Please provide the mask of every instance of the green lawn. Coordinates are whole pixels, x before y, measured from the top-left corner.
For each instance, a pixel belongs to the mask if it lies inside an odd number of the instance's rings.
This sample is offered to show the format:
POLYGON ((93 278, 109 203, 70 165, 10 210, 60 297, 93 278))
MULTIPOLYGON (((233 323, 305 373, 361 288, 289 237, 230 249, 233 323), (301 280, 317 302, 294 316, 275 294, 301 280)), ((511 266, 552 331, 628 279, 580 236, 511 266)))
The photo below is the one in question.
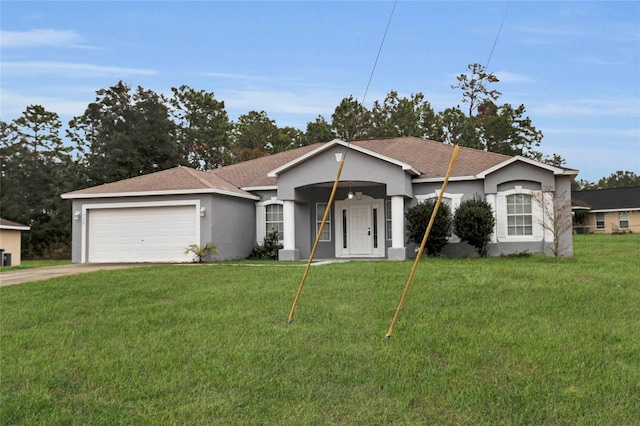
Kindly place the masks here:
POLYGON ((0 424, 41 424, 239 424, 315 425, 336 424, 633 425, 640 419, 640 234, 607 236, 575 236, 575 257, 569 260, 548 258, 428 259, 421 263, 391 339, 384 338, 412 266, 411 262, 353 262, 312 267, 291 326, 285 322, 304 269, 296 265, 251 267, 224 265, 163 266, 100 272, 1 288, 0 424))

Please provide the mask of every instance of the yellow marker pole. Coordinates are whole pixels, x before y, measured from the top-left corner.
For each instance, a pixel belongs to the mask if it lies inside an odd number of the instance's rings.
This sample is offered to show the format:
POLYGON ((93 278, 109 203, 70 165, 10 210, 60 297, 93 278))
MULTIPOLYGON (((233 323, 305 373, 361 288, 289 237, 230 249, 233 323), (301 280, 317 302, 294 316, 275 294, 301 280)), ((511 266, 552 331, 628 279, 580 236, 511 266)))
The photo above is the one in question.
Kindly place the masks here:
POLYGON ((287 324, 290 324, 293 320, 294 313, 307 277, 313 259, 324 227, 327 219, 330 213, 332 204, 337 190, 341 173, 344 163, 344 154, 339 165, 339 167, 325 212, 311 252, 301 281, 288 317, 287 324))
POLYGON ((423 253, 430 231, 432 227, 450 176, 458 154, 459 146, 456 145, 453 153, 449 167, 444 180, 443 185, 435 205, 422 241, 404 290, 390 326, 384 338, 390 338, 393 332, 394 327, 404 302, 419 262, 423 253))

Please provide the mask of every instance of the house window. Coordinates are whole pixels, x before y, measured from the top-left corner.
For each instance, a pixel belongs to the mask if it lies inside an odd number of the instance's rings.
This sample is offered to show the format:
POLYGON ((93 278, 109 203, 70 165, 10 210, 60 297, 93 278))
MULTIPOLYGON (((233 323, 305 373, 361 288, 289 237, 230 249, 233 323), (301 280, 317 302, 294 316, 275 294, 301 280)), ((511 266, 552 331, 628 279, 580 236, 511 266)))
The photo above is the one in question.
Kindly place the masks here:
POLYGON ((622 229, 628 229, 629 227, 629 213, 627 212, 619 212, 619 228, 622 229))
POLYGON ((275 231, 279 232, 278 233, 278 240, 283 240, 283 204, 270 204, 265 206, 265 225, 266 233, 269 234, 275 231))
POLYGON ((596 213, 596 229, 605 229, 605 214, 603 213, 596 213))
MULTIPOLYGON (((320 229, 325 212, 327 208, 328 203, 316 203, 316 235, 318 234, 320 229)), ((331 241, 331 218, 328 214, 324 227, 320 236, 319 241, 331 241)))
POLYGON ((531 200, 531 196, 527 194, 515 194, 506 196, 507 208, 507 236, 529 236, 533 235, 532 207, 531 200))
POLYGON ((386 235, 386 239, 388 240, 392 240, 392 215, 391 200, 386 200, 385 203, 385 213, 386 235))

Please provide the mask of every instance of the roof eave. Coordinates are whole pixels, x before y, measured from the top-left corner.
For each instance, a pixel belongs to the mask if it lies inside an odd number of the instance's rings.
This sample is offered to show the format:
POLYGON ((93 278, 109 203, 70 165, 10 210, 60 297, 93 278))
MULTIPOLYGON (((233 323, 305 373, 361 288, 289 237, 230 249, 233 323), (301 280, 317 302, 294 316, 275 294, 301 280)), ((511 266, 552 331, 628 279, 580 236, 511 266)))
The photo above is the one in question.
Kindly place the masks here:
POLYGON ((104 198, 129 197, 149 196, 168 195, 202 194, 215 194, 226 195, 241 198, 245 198, 259 201, 260 197, 246 193, 242 193, 214 188, 208 188, 206 189, 195 189, 173 190, 142 191, 107 193, 95 193, 89 194, 83 193, 79 194, 69 193, 62 194, 60 198, 67 199, 81 199, 104 198))

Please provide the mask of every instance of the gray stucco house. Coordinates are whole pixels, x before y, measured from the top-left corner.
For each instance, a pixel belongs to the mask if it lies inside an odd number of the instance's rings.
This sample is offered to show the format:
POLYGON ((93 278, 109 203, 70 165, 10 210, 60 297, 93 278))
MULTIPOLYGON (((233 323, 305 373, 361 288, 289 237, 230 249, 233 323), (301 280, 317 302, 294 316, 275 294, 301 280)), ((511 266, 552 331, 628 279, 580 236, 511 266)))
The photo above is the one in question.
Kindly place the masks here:
MULTIPOLYGON (((316 258, 376 258, 403 260, 414 256, 416 246, 407 243, 405 232, 405 212, 421 201, 438 196, 454 149, 451 145, 412 137, 345 142, 338 139, 240 163, 207 172, 181 167, 63 194, 63 198, 73 200, 73 262, 188 262, 191 258, 183 253, 188 244, 212 242, 218 246, 217 260, 245 258, 270 230, 278 230, 284 247, 280 252, 280 260, 308 259, 327 204, 341 157, 346 154, 338 191, 316 253, 316 258)), ((578 174, 576 170, 551 166, 521 157, 513 157, 466 148, 461 148, 443 199, 455 211, 460 202, 477 194, 484 196, 493 208, 496 224, 489 250, 490 256, 524 251, 537 252, 548 250, 553 241, 543 225, 544 215, 534 196, 542 194, 550 198, 553 192, 568 194, 566 203, 570 203, 570 182, 578 174)), ((452 256, 469 254, 473 249, 452 235, 444 254, 452 256)), ((562 236, 563 256, 572 256, 571 230, 562 236)))

